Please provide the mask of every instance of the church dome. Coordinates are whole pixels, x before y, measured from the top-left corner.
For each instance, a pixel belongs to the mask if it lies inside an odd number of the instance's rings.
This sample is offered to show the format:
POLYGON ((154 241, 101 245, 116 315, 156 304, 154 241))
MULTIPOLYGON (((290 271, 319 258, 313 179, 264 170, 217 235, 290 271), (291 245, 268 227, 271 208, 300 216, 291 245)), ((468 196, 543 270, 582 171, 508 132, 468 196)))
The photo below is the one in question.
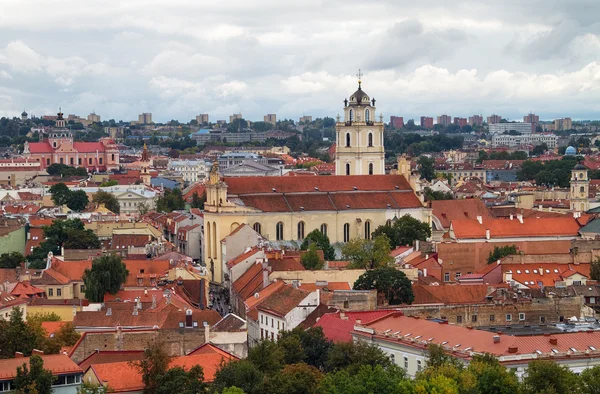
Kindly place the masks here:
POLYGON ((22 117, 24 117, 28 116, 27 112, 23 111, 21 114, 22 117))
POLYGON ((587 167, 583 165, 580 163, 578 163, 574 168, 574 170, 587 170, 587 167))
POLYGON ((366 104, 368 105, 370 100, 368 95, 363 91, 362 90, 360 86, 359 86, 358 90, 353 93, 350 98, 350 103, 353 104, 355 103, 360 105, 361 104, 366 104))
POLYGON ((572 146, 568 146, 565 151, 565 155, 575 155, 577 153, 575 148, 572 146))

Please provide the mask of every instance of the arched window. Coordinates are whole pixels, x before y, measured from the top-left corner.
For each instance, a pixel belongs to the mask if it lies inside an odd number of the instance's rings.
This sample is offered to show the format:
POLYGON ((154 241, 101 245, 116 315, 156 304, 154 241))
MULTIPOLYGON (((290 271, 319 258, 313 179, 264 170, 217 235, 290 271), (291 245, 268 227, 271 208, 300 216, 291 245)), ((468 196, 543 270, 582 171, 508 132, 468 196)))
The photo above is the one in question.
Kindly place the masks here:
POLYGON ((350 225, 349 223, 345 223, 343 227, 343 236, 344 242, 348 242, 350 239, 350 225))
POLYGON ((346 175, 350 175, 350 163, 346 163, 346 175))
POLYGON ((371 238, 371 222, 369 221, 365 221, 364 225, 365 239, 370 240, 371 238))
POLYGON ((373 135, 374 134, 370 133, 368 135, 368 145, 369 147, 373 147, 373 135))
POLYGON ((304 239, 305 229, 305 223, 302 221, 300 221, 297 226, 297 239, 301 240, 304 239))
POLYGON ((259 222, 255 222, 257 223, 254 223, 253 228, 258 234, 262 235, 261 228, 261 224, 259 222))
POLYGON ((350 109, 349 112, 349 121, 351 121, 352 122, 354 118, 354 114, 352 109, 350 109))
POLYGON ((373 175, 373 163, 369 163, 368 167, 369 175, 373 175))
POLYGON ((284 226, 283 222, 278 222, 276 225, 276 240, 283 240, 283 234, 284 226))
POLYGON ((212 222, 212 232, 213 250, 212 255, 214 259, 218 258, 217 247, 217 237, 216 222, 212 222))
POLYGON ((206 232, 207 238, 206 244, 207 246, 206 251, 207 249, 207 257, 210 258, 212 257, 211 250, 211 223, 209 222, 207 222, 206 232))
POLYGON ((583 185, 582 187, 581 185, 580 189, 580 193, 584 193, 585 190, 583 185))
POLYGON ((391 219, 387 219, 386 221, 386 225, 389 226, 393 225, 392 224, 392 223, 391 219))
POLYGON ((368 122, 370 121, 370 111, 371 110, 367 109, 365 111, 365 121, 368 122))
POLYGON ((352 146, 351 145, 350 141, 351 141, 350 133, 347 133, 346 136, 346 142, 345 146, 348 147, 352 146))
POLYGON ((320 230, 323 235, 327 236, 327 232, 328 228, 327 224, 323 223, 320 227, 320 230))

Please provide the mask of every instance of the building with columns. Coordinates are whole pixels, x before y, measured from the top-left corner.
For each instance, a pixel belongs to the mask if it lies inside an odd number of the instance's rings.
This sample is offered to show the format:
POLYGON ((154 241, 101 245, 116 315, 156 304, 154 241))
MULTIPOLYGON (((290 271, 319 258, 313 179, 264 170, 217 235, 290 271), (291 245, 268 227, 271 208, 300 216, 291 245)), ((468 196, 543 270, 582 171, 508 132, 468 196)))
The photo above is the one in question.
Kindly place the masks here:
POLYGON ((382 119, 375 121, 376 108, 375 104, 376 100, 369 97, 361 88, 361 79, 358 83, 358 89, 350 96, 350 100, 344 99, 344 117, 342 122, 339 117, 336 124, 336 151, 335 155, 336 175, 370 175, 385 174, 384 127, 382 119))
POLYGON ((119 168, 119 151, 117 146, 111 138, 102 138, 97 142, 74 142, 71 132, 66 125, 66 121, 63 117, 63 113, 59 111, 56 121, 56 127, 44 138, 39 142, 25 142, 24 147, 23 156, 28 159, 32 159, 41 163, 41 169, 45 169, 52 164, 63 164, 76 167, 82 167, 91 172, 106 171, 114 170, 119 168))
POLYGON ((572 211, 585 212, 589 209, 589 187, 588 168, 579 163, 572 170, 572 174, 570 182, 570 207, 572 211))

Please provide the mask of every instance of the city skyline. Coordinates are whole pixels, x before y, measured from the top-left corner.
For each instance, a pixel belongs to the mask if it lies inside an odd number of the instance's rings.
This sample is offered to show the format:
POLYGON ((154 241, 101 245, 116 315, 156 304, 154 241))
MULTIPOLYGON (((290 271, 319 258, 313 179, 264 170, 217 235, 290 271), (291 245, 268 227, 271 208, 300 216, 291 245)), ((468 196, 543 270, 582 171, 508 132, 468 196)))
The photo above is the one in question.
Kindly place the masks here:
POLYGON ((574 119, 600 119, 597 102, 600 98, 600 29, 593 16, 600 10, 600 4, 581 1, 586 7, 574 7, 572 2, 562 1, 507 4, 432 1, 425 4, 401 2, 333 2, 296 5, 269 1, 248 3, 233 1, 222 4, 183 1, 151 3, 134 0, 112 7, 100 2, 79 3, 64 1, 60 6, 34 1, 8 2, 4 7, 6 17, 0 24, 0 116, 18 116, 23 109, 35 115, 53 114, 59 105, 68 113, 83 115, 95 110, 103 119, 136 120, 139 113, 150 112, 157 123, 176 119, 184 123, 201 113, 208 113, 212 122, 240 112, 249 120, 261 120, 267 113, 277 114, 277 119, 296 119, 304 114, 315 117, 335 116, 343 110, 343 100, 356 89, 356 70, 362 68, 364 90, 377 99, 379 112, 387 119, 394 114, 405 120, 444 114, 461 117, 495 114, 517 121, 532 110, 542 121, 566 117, 574 119))

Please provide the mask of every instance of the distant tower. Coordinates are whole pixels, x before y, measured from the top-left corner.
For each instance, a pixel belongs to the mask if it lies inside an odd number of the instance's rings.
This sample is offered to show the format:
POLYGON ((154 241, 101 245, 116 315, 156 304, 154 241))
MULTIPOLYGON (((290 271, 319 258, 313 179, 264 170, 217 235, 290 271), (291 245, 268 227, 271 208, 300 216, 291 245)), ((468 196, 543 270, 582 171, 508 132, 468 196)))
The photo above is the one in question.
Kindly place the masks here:
POLYGON ((58 128, 66 128, 66 122, 64 118, 63 119, 63 114, 61 110, 61 108, 59 108, 59 112, 57 114, 56 124, 55 127, 58 128))
POLYGON ((22 121, 26 121, 28 119, 28 115, 26 111, 24 110, 21 114, 21 119, 22 121))
POLYGON ((344 118, 341 122, 338 115, 336 126, 336 175, 362 175, 385 174, 385 159, 383 135, 384 127, 382 119, 375 121, 376 110, 375 99, 371 99, 361 88, 361 79, 362 75, 359 69, 358 78, 358 90, 351 95, 350 100, 344 99, 344 118))
POLYGON ((571 190, 570 191, 570 207, 572 211, 586 212, 589 208, 589 184, 588 171, 587 167, 579 163, 572 169, 572 173, 570 183, 571 190))
POLYGON ((142 151, 141 162, 141 172, 140 177, 142 181, 145 185, 150 185, 151 183, 151 175, 149 172, 150 163, 150 159, 148 153, 146 144, 144 142, 143 153, 142 151))

